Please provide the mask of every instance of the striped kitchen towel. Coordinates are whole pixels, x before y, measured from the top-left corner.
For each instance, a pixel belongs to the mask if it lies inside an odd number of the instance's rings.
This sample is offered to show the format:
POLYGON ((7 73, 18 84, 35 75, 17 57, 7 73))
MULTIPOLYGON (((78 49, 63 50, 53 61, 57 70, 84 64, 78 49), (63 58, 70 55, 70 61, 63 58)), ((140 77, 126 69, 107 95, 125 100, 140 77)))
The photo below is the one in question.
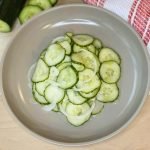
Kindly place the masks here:
POLYGON ((124 20, 128 21, 128 22, 131 26, 135 28, 135 29, 138 33, 144 42, 148 49, 148 50, 150 54, 150 0, 84 0, 85 3, 93 5, 100 7, 102 7, 111 11, 122 17, 124 20))

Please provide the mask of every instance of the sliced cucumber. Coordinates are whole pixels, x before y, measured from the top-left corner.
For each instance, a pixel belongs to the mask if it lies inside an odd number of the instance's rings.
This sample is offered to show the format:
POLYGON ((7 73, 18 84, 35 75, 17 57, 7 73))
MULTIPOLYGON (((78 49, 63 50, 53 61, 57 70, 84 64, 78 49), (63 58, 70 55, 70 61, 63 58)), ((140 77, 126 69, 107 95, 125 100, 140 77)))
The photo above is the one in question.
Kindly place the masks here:
POLYGON ((92 104, 93 105, 94 102, 95 104, 96 98, 92 98, 87 101, 87 102, 91 108, 92 104))
POLYGON ((60 87, 64 89, 66 89, 70 88, 75 85, 78 79, 77 74, 74 68, 69 66, 61 70, 57 79, 57 81, 60 87))
POLYGON ((89 99, 90 98, 92 98, 96 96, 99 90, 99 88, 96 89, 89 93, 80 92, 80 94, 81 96, 89 99))
POLYGON ((70 56, 68 56, 66 55, 63 61, 62 62, 62 63, 67 62, 71 62, 71 60, 70 56))
POLYGON ((72 32, 67 32, 66 35, 71 38, 72 38, 73 34, 72 32))
POLYGON ((64 36, 64 37, 66 41, 68 41, 71 45, 72 43, 72 39, 67 35, 64 36))
POLYGON ((4 21, 0 19, 0 32, 10 32, 11 30, 10 26, 5 22, 4 21))
POLYGON ((86 103, 81 104, 83 105, 75 105, 71 103, 69 103, 66 108, 66 113, 68 114, 67 118, 70 123, 75 126, 79 126, 83 124, 88 120, 89 120, 89 119, 91 115, 92 114, 88 113, 84 115, 83 114, 87 112, 90 108, 90 106, 86 103))
POLYGON ((96 52, 96 47, 95 49, 94 45, 90 44, 92 45, 88 45, 87 48, 89 51, 95 54, 96 52))
POLYGON ((101 82, 98 76, 95 74, 94 73, 91 69, 85 69, 84 71, 80 72, 79 73, 79 80, 76 85, 78 87, 76 88, 80 90, 79 91, 86 93, 92 92, 94 90, 100 87, 101 83, 101 82), (86 82, 87 81, 89 82, 86 82))
POLYGON ((47 79, 49 75, 49 68, 42 59, 39 59, 37 63, 35 71, 32 77, 32 81, 35 82, 39 82, 43 81, 47 79))
POLYGON ((56 5, 56 4, 58 0, 49 0, 52 5, 52 6, 56 5))
POLYGON ((43 59, 44 59, 46 51, 47 50, 43 50, 40 55, 40 58, 43 59))
POLYGON ((90 106, 86 103, 80 104, 82 105, 77 105, 70 103, 69 102, 66 108, 66 113, 71 116, 80 116, 86 112, 86 111, 90 109, 90 106))
POLYGON ((95 115, 101 112, 104 108, 104 103, 101 102, 97 100, 95 102, 95 106, 92 112, 92 115, 95 115))
POLYGON ((55 108, 52 109, 52 111, 57 112, 59 112, 59 107, 57 103, 55 107, 55 108))
POLYGON ((34 83, 32 88, 33 96, 37 103, 38 102, 40 104, 46 105, 47 103, 48 105, 48 101, 44 98, 46 97, 39 95, 35 88, 35 84, 34 83))
POLYGON ((96 39, 94 39, 93 44, 94 45, 96 49, 101 49, 102 47, 102 42, 100 40, 96 39))
POLYGON ((72 38, 73 40, 77 45, 84 46, 90 45, 93 41, 93 37, 89 36, 90 35, 79 34, 78 35, 74 35, 72 38))
POLYGON ((40 13, 42 10, 40 7, 31 5, 28 5, 24 7, 21 12, 19 16, 19 19, 22 24, 24 23, 34 16, 40 13))
POLYGON ((43 110, 49 112, 53 110, 56 106, 58 104, 54 103, 49 103, 51 104, 48 104, 42 107, 43 110))
POLYGON ((103 82, 102 82, 100 90, 97 95, 97 100, 98 100, 105 103, 112 102, 116 100, 119 94, 119 90, 116 84, 110 84, 103 82))
POLYGON ((65 49, 67 55, 69 55, 71 52, 71 46, 69 42, 67 41, 63 41, 58 43, 59 44, 65 49))
POLYGON ((51 43, 54 44, 65 41, 66 40, 64 36, 58 36, 60 37, 55 37, 57 38, 53 39, 51 43))
POLYGON ((73 47, 73 52, 77 53, 75 52, 81 52, 83 47, 80 46, 76 44, 74 44, 73 47))
POLYGON ((118 54, 113 50, 109 48, 105 48, 101 49, 99 56, 99 57, 100 62, 110 61, 114 61, 118 63, 119 65, 120 63, 120 58, 118 54))
POLYGON ((69 102, 67 94, 65 94, 65 96, 63 100, 59 103, 58 102, 59 110, 61 106, 62 107, 64 111, 65 109, 66 111, 66 106, 67 106, 69 102))
POLYGON ((49 85, 45 90, 45 98, 48 102, 53 103, 59 103, 62 99, 63 101, 63 99, 65 95, 65 94, 64 90, 58 87, 53 85, 49 85))
POLYGON ((58 70, 60 71, 69 66, 71 66, 71 62, 66 62, 59 64, 57 67, 58 70))
POLYGON ((56 65, 62 61, 65 57, 65 49, 63 48, 58 44, 51 44, 48 48, 45 55, 45 62, 50 66, 56 65))
POLYGON ((44 9, 44 10, 49 8, 52 7, 50 2, 48 1, 50 0, 29 0, 28 4, 31 5, 38 6, 43 9, 44 9))
POLYGON ((49 77, 51 81, 56 81, 56 80, 58 76, 60 71, 59 70, 59 69, 53 66, 50 68, 50 73, 49 77))
MULTIPOLYGON (((48 48, 41 53, 34 73, 32 79, 33 88, 32 90, 34 98, 39 104, 44 104, 43 110, 48 111, 60 112, 64 114, 67 118, 70 123, 75 126, 79 126, 83 124, 90 119, 91 116, 100 113, 104 108, 104 103, 114 102, 118 97, 119 93, 119 89, 117 86, 117 81, 119 80, 121 72, 120 63, 121 63, 119 55, 112 50, 107 48, 101 49, 102 45, 101 41, 91 36, 82 34, 76 35, 72 33, 68 32, 64 35, 54 39, 51 43, 48 48)), ((38 2, 42 0, 29 0, 38 2)))
POLYGON ((46 87, 49 85, 50 85, 51 81, 49 78, 48 79, 42 82, 40 82, 36 83, 36 90, 40 95, 44 96, 44 92, 46 87))
POLYGON ((68 91, 67 89, 67 94, 70 102, 72 102, 74 104, 78 105, 84 103, 86 100, 87 102, 87 99, 81 96, 80 96, 78 92, 71 89, 69 89, 68 91))
POLYGON ((100 52, 97 48, 95 53, 98 58, 99 56, 99 52, 100 52))
POLYGON ((56 67, 51 67, 50 70, 49 78, 42 82, 40 82, 36 83, 36 89, 39 94, 43 96, 44 96, 44 92, 47 86, 51 84, 53 82, 51 81, 56 81, 57 77, 59 73, 59 72, 56 67))
MULTIPOLYGON (((14 25, 20 12, 24 5, 26 1, 27 0, 0 0, 0 32, 9 32, 13 29, 13 25, 14 25)), ((17 22, 16 24, 18 24, 17 22)))
POLYGON ((55 43, 64 42, 62 41, 67 41, 71 44, 72 41, 70 37, 66 35, 62 36, 60 36, 56 38, 53 40, 52 41, 53 45, 55 43))
POLYGON ((118 81, 120 77, 120 66, 114 61, 110 61, 102 63, 100 70, 100 74, 103 80, 108 83, 114 83, 118 81))
POLYGON ((78 72, 79 70, 79 72, 84 70, 85 68, 85 66, 79 63, 72 63, 72 65, 78 72))
POLYGON ((99 70, 100 63, 97 56, 91 52, 90 52, 87 50, 83 49, 82 51, 77 53, 73 53, 71 56, 71 59, 74 61, 82 64, 86 67, 92 69, 96 72, 99 70))

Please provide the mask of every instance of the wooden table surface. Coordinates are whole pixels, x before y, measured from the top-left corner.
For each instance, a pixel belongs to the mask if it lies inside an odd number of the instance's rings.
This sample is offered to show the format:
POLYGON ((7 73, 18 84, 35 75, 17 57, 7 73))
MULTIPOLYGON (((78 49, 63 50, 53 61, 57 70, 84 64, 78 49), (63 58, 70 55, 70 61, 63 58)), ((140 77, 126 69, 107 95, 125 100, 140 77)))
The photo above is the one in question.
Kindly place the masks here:
MULTIPOLYGON (((137 150, 150 150, 150 97, 148 97, 142 109, 139 114, 135 119, 127 128, 117 135, 110 139, 104 142, 98 143, 90 146, 78 147, 79 148, 57 146, 52 144, 46 143, 34 137, 27 132, 14 121, 11 116, 7 111, 1 99, 0 100, 0 150, 85 150, 137 150)), ((8 43, 11 38, 12 32, 11 35, 0 35, 0 57, 5 49, 8 43)), ((60 0, 59 4, 69 3, 73 3, 82 2, 79 0, 60 0)))

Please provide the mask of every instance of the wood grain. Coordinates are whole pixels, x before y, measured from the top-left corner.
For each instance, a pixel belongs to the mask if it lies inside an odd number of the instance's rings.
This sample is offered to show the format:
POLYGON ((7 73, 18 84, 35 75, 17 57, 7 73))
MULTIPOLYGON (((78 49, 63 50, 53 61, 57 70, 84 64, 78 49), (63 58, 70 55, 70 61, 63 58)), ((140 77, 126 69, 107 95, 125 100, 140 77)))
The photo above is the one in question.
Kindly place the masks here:
MULTIPOLYGON (((89 146, 74 148, 58 146, 52 144, 46 143, 32 136, 21 128, 12 118, 10 114, 7 112, 5 107, 0 98, 0 150, 85 150, 137 150, 150 150, 150 97, 148 97, 142 109, 139 114, 136 118, 124 131, 110 139, 110 140, 89 146)), ((0 36, 0 48, 1 52, 0 55, 2 55, 2 53, 9 41, 10 37, 4 36, 0 36)), ((59 5, 68 3, 78 3, 82 1, 78 0, 60 0, 59 5)))
POLYGON ((149 150, 150 148, 150 107, 149 109, 150 103, 150 97, 148 97, 142 109, 139 114, 136 118, 128 127, 128 128, 123 131, 109 140, 96 144, 89 146, 74 148, 58 146, 52 144, 46 143, 32 136, 27 132, 22 129, 12 118, 10 114, 7 112, 5 107, 1 100, 0 101, 0 150, 35 150, 33 149, 39 150, 43 150, 41 149, 48 150, 85 150, 83 149, 90 150, 141 150, 149 150))

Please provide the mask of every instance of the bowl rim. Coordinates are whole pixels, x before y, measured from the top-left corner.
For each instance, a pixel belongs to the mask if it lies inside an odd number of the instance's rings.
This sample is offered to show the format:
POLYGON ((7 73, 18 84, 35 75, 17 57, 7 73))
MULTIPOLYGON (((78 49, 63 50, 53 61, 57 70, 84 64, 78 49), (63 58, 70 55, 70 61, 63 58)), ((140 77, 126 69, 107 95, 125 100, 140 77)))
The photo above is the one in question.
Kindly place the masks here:
POLYGON ((110 11, 103 8, 98 7, 85 4, 67 4, 59 6, 58 6, 48 10, 44 11, 37 16, 35 16, 26 23, 24 24, 16 31, 15 32, 13 37, 9 43, 7 47, 3 53, 0 66, 0 77, 1 81, 0 86, 0 90, 3 104, 12 117, 14 121, 18 124, 26 131, 31 135, 34 137, 35 137, 40 140, 44 141, 48 143, 57 145, 62 146, 84 146, 98 143, 109 139, 116 135, 128 127, 129 125, 137 116, 145 102, 148 95, 150 84, 150 80, 148 80, 147 87, 146 86, 145 92, 140 104, 135 112, 127 122, 122 126, 115 131, 108 135, 98 139, 90 141, 84 142, 71 143, 67 142, 61 142, 49 139, 38 134, 33 131, 21 122, 16 116, 11 109, 6 99, 3 88, 2 84, 3 74, 2 76, 4 62, 6 55, 10 47, 14 40, 17 36, 25 27, 30 25, 33 22, 44 15, 51 12, 56 11, 59 9, 64 9, 70 7, 84 7, 84 9, 89 8, 95 9, 99 11, 102 11, 111 16, 115 18, 127 27, 137 38, 139 42, 146 57, 146 59, 148 66, 148 77, 150 74, 150 57, 148 51, 145 46, 138 34, 128 23, 119 16, 110 11))

